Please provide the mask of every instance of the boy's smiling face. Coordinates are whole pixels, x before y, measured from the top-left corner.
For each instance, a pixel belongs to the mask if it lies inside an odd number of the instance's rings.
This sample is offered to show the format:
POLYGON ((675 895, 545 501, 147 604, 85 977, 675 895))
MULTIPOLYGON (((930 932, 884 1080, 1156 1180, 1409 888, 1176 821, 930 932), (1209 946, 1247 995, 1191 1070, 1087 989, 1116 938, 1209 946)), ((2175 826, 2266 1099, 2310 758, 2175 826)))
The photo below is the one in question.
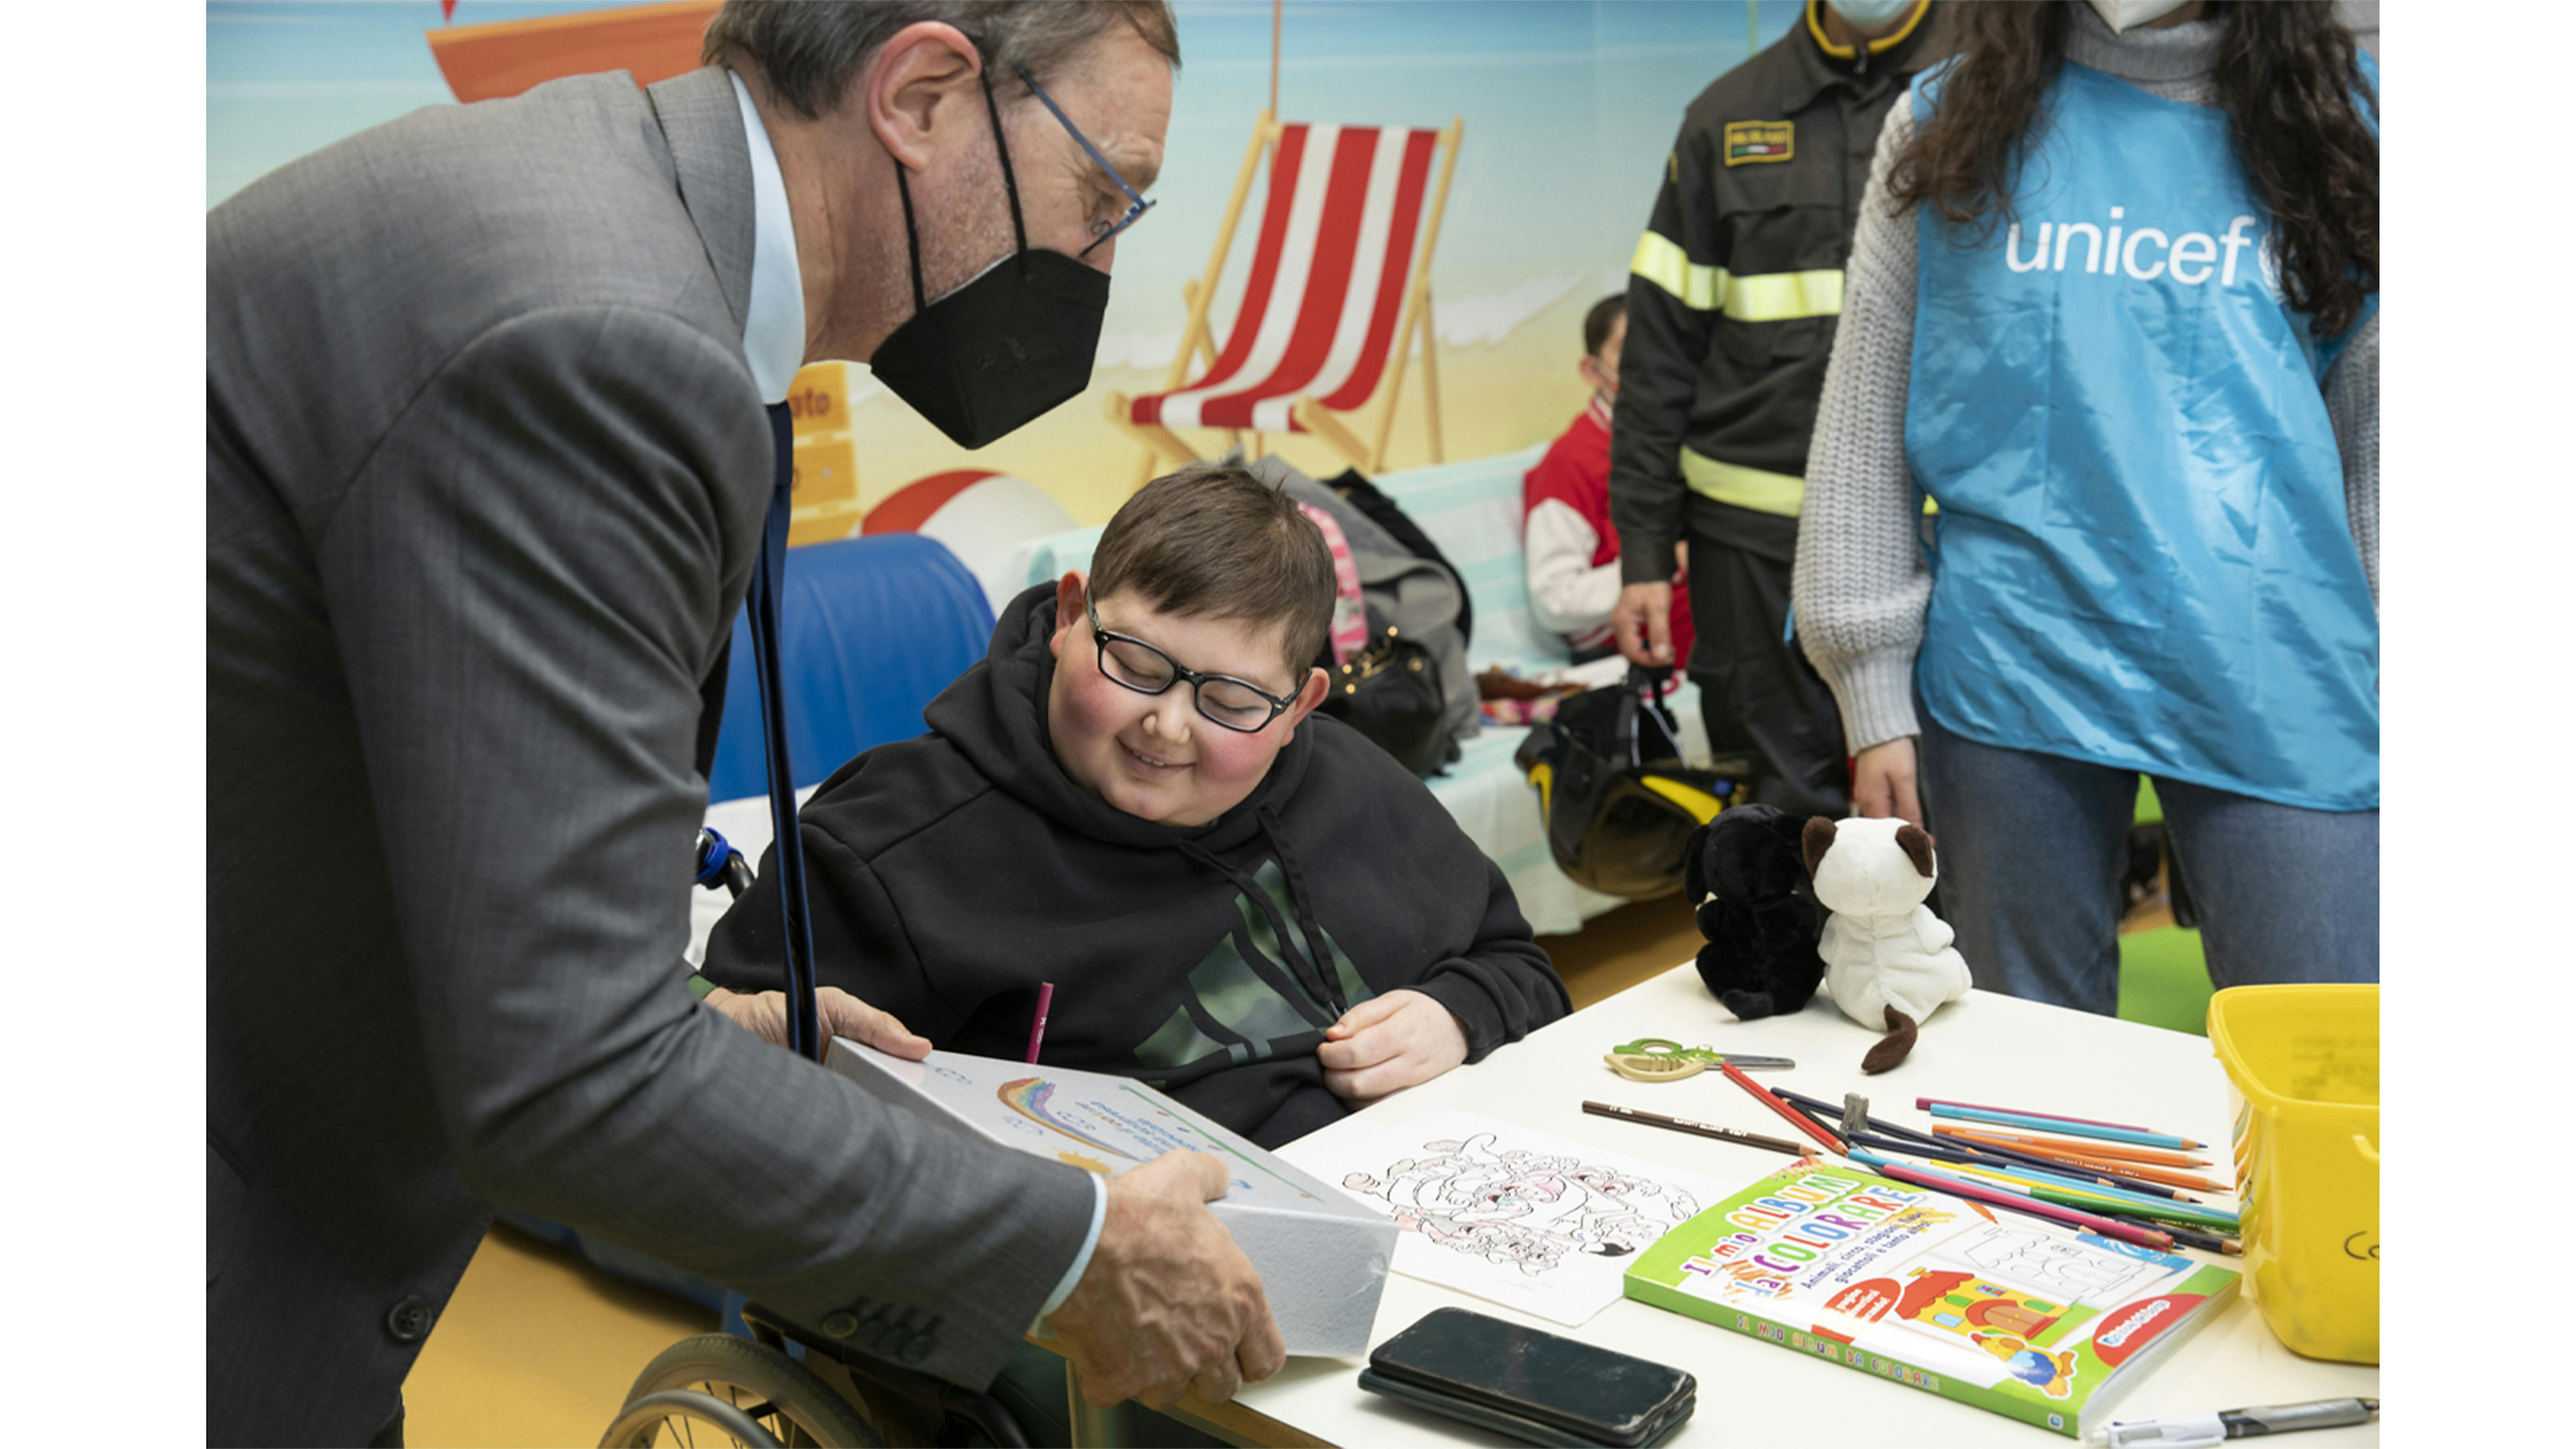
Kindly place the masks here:
POLYGON ((1055 663, 1046 706, 1054 754, 1067 775, 1115 808, 1143 819, 1187 829, 1212 822, 1251 794, 1328 686, 1321 668, 1291 668, 1284 652, 1285 625, 1263 627, 1247 621, 1186 616, 1159 610, 1130 592, 1090 601, 1103 629, 1148 643, 1191 672, 1232 676, 1295 703, 1249 734, 1220 726, 1199 712, 1190 683, 1177 680, 1160 694, 1143 694, 1102 674, 1099 645, 1088 616, 1086 576, 1071 570, 1058 583, 1056 628, 1049 645, 1055 663))

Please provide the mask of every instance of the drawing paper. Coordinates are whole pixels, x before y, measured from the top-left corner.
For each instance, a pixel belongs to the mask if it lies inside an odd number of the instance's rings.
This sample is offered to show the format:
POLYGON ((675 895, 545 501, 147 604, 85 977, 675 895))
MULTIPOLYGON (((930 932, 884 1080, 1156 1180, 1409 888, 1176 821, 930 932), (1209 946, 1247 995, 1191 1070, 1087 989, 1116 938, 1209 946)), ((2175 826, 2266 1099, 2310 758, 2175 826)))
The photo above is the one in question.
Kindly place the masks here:
POLYGON ((1401 1230, 1393 1270, 1577 1327, 1621 1296, 1626 1266, 1658 1239, 1725 1194, 1723 1183, 1464 1112, 1449 1110, 1423 1114, 1398 1125, 1380 1125, 1363 1115, 1281 1149, 1278 1155, 1388 1218, 1401 1230))

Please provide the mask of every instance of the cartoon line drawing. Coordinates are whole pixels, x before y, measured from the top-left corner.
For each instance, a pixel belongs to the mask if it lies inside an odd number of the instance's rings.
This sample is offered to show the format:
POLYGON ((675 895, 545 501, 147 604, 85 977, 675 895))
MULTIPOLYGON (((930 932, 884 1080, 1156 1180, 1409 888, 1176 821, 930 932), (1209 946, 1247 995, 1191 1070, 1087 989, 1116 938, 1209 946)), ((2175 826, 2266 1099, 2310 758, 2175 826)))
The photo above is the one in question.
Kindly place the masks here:
POLYGON ((2033 1230, 1997 1228, 1959 1255, 1986 1272, 2062 1293, 2071 1300, 2115 1292, 2130 1281, 2147 1276, 2156 1270, 2129 1259, 2088 1251, 2077 1244, 2033 1230))
POLYGON ((1424 1143, 1425 1156, 1396 1160, 1380 1175, 1354 1171, 1343 1178, 1343 1186, 1385 1203, 1399 1227, 1451 1251, 1514 1267, 1533 1278, 1559 1266, 1574 1254, 1616 1259, 1639 1251, 1698 1211, 1694 1198, 1662 1184, 1572 1157, 1516 1148, 1497 1150, 1493 1132, 1424 1143))

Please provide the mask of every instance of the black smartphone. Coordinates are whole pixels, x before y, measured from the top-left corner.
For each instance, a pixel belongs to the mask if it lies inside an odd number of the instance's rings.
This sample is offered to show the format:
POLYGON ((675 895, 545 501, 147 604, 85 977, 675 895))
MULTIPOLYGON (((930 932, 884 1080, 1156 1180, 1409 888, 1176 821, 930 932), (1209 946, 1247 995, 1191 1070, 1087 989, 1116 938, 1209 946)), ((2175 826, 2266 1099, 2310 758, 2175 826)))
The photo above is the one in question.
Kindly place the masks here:
POLYGON ((1661 1439, 1689 1417, 1695 1402, 1695 1378, 1678 1369, 1455 1307, 1435 1310, 1373 1351, 1361 1387, 1411 1402, 1535 1443, 1640 1449, 1661 1439))

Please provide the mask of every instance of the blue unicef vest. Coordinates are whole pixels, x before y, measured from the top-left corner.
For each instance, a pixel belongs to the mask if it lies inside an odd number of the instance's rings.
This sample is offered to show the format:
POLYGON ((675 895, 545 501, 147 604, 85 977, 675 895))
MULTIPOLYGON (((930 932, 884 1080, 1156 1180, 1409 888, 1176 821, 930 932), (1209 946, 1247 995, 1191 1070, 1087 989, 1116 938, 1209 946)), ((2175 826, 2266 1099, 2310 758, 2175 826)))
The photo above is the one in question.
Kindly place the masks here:
MULTIPOLYGON (((2268 216, 2236 164, 2225 112, 2158 98, 2105 74, 2069 62, 2044 97, 2015 200, 2017 223, 1982 241, 1919 206, 1919 276, 1905 447, 1916 484, 1938 501, 1932 591, 1916 683, 1941 725, 1972 740, 2160 774, 2294 806, 2343 811, 2378 806, 2377 612, 2349 529, 2340 461, 2322 398, 2322 378, 2352 333, 2320 342, 2283 302, 2267 248, 2268 216)), ((1937 78, 1918 84, 1918 112, 1937 102, 1937 78)))

